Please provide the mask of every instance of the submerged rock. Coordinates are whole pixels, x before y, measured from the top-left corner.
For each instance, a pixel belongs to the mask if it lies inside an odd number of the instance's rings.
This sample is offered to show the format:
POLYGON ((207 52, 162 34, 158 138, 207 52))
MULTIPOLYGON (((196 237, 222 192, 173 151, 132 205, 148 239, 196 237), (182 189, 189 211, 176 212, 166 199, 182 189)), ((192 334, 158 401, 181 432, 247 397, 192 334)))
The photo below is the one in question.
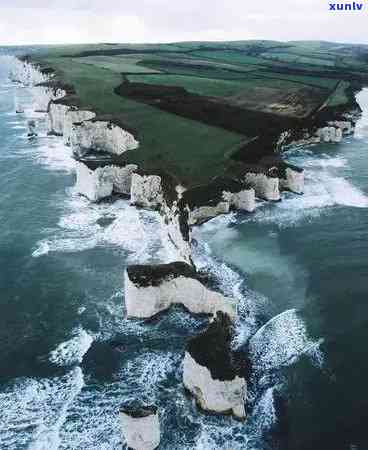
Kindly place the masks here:
POLYGON ((210 290, 204 285, 195 269, 190 265, 183 262, 175 262, 170 264, 150 265, 141 265, 129 266, 125 273, 125 303, 128 317, 141 318, 150 318, 176 304, 182 305, 191 312, 197 314, 214 314, 218 311, 226 312, 230 318, 235 318, 237 302, 233 299, 226 298, 221 293, 210 290))
POLYGON ((225 414, 231 414, 240 419, 245 419, 246 413, 245 409, 246 393, 247 389, 245 364, 240 357, 231 350, 232 326, 230 317, 222 312, 218 312, 215 319, 211 322, 206 331, 190 340, 185 353, 183 369, 183 384, 192 394, 201 408, 208 411, 225 414))
POLYGON ((33 137, 37 136, 36 127, 36 122, 33 120, 28 120, 27 123, 28 131, 27 136, 29 137, 33 137))
POLYGON ((157 406, 149 405, 134 401, 136 402, 128 402, 122 405, 120 409, 120 421, 123 435, 128 447, 135 450, 154 450, 160 445, 160 426, 157 406))

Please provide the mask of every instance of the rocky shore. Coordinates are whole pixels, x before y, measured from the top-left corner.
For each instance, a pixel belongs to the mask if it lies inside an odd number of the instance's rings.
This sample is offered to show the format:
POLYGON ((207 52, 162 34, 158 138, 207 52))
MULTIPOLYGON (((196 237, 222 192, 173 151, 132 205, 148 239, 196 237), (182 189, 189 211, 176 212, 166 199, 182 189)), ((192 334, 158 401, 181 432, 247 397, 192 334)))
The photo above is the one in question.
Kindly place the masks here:
MULTIPOLYGON (((175 260, 162 264, 129 266, 124 273, 125 310, 128 318, 148 319, 170 309, 171 305, 183 305, 191 314, 204 314, 210 316, 207 330, 189 340, 183 360, 183 385, 202 410, 219 414, 230 414, 243 421, 246 416, 248 364, 248 355, 235 353, 232 348, 233 324, 237 317, 237 298, 229 298, 206 283, 206 277, 199 273, 192 260, 191 245, 191 229, 219 215, 228 213, 233 210, 251 213, 255 210, 257 199, 269 201, 282 201, 282 192, 286 190, 301 195, 304 189, 304 170, 283 161, 279 151, 291 145, 322 142, 331 143, 340 142, 345 135, 353 133, 358 107, 352 111, 340 111, 325 120, 320 119, 302 130, 283 130, 279 137, 274 156, 265 157, 252 164, 238 160, 228 172, 205 185, 190 187, 183 186, 166 171, 150 171, 135 164, 126 164, 124 157, 125 152, 139 152, 139 143, 132 132, 109 120, 100 120, 94 111, 82 110, 70 103, 70 88, 52 80, 50 73, 44 74, 27 61, 17 61, 12 76, 13 80, 35 88, 37 110, 47 113, 48 134, 63 137, 64 143, 72 148, 76 159, 76 191, 94 203, 116 194, 128 197, 132 206, 158 211, 161 217, 162 231, 175 251, 175 260)), ((157 409, 153 406, 131 404, 121 407, 120 416, 124 438, 130 448, 143 450, 158 448, 160 440, 160 429, 157 409)))

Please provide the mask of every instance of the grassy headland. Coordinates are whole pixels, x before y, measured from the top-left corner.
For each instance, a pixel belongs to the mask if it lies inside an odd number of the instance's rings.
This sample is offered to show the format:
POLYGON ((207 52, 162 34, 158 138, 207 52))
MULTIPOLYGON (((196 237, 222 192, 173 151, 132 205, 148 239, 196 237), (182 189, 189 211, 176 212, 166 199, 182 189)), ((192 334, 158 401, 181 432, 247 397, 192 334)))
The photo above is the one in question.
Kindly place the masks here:
POLYGON ((249 162, 256 162, 263 154, 272 153, 275 139, 285 129, 310 125, 326 112, 342 111, 352 105, 352 90, 368 80, 368 47, 318 42, 239 41, 218 43, 202 42, 144 45, 110 44, 67 46, 49 46, 46 51, 31 57, 44 67, 52 67, 58 80, 73 86, 75 92, 62 101, 95 111, 99 117, 117 122, 132 132, 140 142, 139 148, 125 155, 128 161, 135 162, 145 169, 164 169, 185 185, 193 186, 209 182, 214 176, 221 175, 232 166, 234 154, 249 162), (246 144, 258 137, 259 146, 246 144))

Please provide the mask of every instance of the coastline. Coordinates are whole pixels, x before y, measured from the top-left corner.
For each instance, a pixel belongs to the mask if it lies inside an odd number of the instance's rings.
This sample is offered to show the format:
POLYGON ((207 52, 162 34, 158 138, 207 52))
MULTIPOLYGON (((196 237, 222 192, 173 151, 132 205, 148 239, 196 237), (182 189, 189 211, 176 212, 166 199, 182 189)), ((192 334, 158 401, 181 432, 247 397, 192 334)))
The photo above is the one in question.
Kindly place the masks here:
MULTIPOLYGON (((171 240, 178 243, 177 247, 181 257, 187 258, 190 264, 190 245, 188 251, 188 243, 190 244, 190 238, 188 231, 183 232, 182 229, 189 230, 189 226, 197 223, 201 223, 216 215, 226 212, 227 206, 219 206, 218 197, 213 198, 209 198, 209 203, 203 203, 208 208, 214 208, 209 211, 192 213, 195 212, 189 207, 189 211, 179 207, 179 211, 173 209, 173 204, 176 200, 172 201, 172 196, 167 194, 173 191, 172 188, 164 190, 163 186, 172 184, 163 182, 163 177, 157 174, 141 173, 137 173, 137 185, 148 180, 149 188, 149 195, 143 195, 139 201, 134 201, 141 206, 151 208, 158 208, 162 207, 162 202, 165 201, 164 210, 164 222, 168 222, 168 224, 174 231, 168 232, 171 240), (153 187, 151 181, 153 176, 160 178, 158 184, 153 183, 153 187), (189 223, 184 214, 185 212, 189 218, 189 223)), ((54 102, 57 104, 63 104, 61 99, 54 102)), ((204 206, 195 204, 195 206, 204 206)), ((142 193, 144 189, 139 191, 142 193)), ((234 192, 229 193, 234 195, 234 192)), ((276 178, 271 176, 269 178, 276 178)), ((247 190, 249 191, 247 184, 247 190)))

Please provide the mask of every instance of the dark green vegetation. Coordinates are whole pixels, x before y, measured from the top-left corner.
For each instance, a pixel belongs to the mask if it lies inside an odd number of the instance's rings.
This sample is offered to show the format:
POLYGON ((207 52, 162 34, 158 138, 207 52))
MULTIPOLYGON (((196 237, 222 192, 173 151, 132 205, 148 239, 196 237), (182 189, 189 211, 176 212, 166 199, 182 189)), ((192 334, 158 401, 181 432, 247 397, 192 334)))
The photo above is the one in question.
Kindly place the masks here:
POLYGON ((133 132, 140 142, 140 148, 127 154, 125 158, 147 170, 164 169, 185 185, 197 185, 207 182, 233 166, 232 156, 252 164, 258 162, 261 157, 274 151, 277 138, 286 129, 310 128, 347 110, 354 104, 351 93, 367 80, 368 58, 368 47, 322 42, 304 42, 240 41, 219 43, 199 42, 143 45, 109 44, 82 46, 60 46, 50 47, 36 58, 42 66, 54 68, 58 79, 73 86, 75 93, 60 101, 92 109, 102 118, 112 120, 133 132))

